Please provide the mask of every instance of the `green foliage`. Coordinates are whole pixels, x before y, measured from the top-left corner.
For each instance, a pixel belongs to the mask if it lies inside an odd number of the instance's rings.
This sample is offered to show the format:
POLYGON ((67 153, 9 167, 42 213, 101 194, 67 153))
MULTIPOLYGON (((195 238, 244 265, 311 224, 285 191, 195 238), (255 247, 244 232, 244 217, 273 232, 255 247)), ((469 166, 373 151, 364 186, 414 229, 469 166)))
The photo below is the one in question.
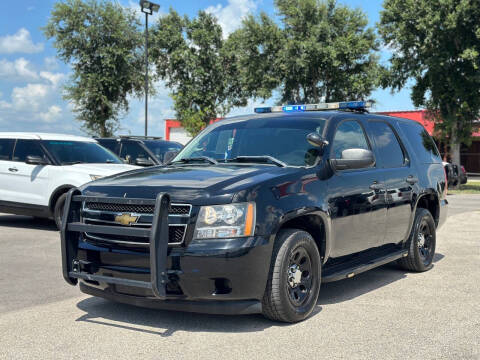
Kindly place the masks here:
POLYGON ((323 1, 315 0, 276 0, 275 3, 282 25, 278 25, 264 13, 257 18, 251 16, 244 20, 242 27, 230 36, 228 47, 235 55, 240 73, 238 78, 244 91, 254 97, 268 98, 276 88, 281 87, 281 103, 299 103, 364 99, 368 97, 379 81, 381 71, 376 53, 378 44, 374 30, 367 27, 368 21, 366 15, 360 10, 337 4, 334 0, 323 1))
POLYGON ((199 12, 196 18, 191 19, 186 16, 182 17, 171 8, 169 14, 160 18, 153 31, 151 53, 159 77, 166 81, 166 85, 170 88, 177 117, 184 127, 191 135, 195 135, 213 119, 219 116, 225 116, 233 106, 241 106, 246 104, 246 99, 236 77, 237 69, 230 53, 224 49, 224 41, 222 37, 222 30, 215 17, 203 11, 199 12))
MULTIPOLYGON (((416 106, 426 106, 432 117, 443 120, 436 126, 458 151, 460 142, 470 143, 473 120, 477 118, 480 108, 480 21, 480 2, 472 0, 385 0, 379 30, 384 42, 392 49, 390 73, 384 86, 391 86, 396 90, 401 89, 410 78, 415 79, 411 97, 416 106)), ((459 164, 459 153, 454 161, 459 164)))
POLYGON ((48 23, 43 30, 47 38, 53 38, 58 57, 71 65, 73 72, 70 82, 66 87, 65 98, 72 101, 79 120, 84 122, 83 126, 89 133, 102 136, 110 136, 118 127, 118 119, 121 113, 128 110, 128 96, 135 94, 140 95, 143 91, 144 78, 143 42, 142 32, 138 29, 140 25, 134 13, 115 2, 96 0, 83 1, 79 0, 68 0, 55 4, 48 23))

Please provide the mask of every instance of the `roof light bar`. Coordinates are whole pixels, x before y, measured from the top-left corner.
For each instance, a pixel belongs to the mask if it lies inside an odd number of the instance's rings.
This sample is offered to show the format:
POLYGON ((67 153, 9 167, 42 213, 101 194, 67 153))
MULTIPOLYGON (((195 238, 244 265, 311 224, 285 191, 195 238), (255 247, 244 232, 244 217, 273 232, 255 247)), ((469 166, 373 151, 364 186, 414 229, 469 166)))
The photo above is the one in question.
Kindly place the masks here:
POLYGON ((269 107, 259 107, 254 109, 255 113, 288 112, 322 111, 325 110, 365 110, 373 105, 371 101, 350 101, 348 102, 320 103, 316 104, 294 105, 277 106, 269 107))

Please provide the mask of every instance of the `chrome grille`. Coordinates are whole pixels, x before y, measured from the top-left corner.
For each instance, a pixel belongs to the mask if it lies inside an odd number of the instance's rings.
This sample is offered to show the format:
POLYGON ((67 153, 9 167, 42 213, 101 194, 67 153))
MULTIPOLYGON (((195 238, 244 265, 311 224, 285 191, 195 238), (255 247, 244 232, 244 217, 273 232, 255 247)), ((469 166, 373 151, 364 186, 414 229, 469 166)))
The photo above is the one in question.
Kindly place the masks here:
MULTIPOLYGON (((126 204, 107 203, 96 202, 85 202, 84 207, 85 210, 91 210, 105 212, 131 213, 144 214, 153 214, 155 206, 153 205, 126 204)), ((170 204, 169 215, 189 216, 191 211, 191 204, 170 204)))

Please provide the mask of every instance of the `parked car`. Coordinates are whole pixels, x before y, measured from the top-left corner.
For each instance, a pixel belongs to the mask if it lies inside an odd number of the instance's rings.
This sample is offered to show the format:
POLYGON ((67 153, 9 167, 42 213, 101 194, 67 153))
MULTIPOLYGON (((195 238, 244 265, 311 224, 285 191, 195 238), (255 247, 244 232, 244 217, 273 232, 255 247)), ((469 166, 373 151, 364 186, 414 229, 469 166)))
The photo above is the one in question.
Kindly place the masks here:
POLYGON ((468 178, 466 170, 464 166, 462 165, 461 164, 459 174, 459 178, 460 184, 466 184, 468 180, 468 178))
POLYGON ((99 143, 116 154, 126 162, 130 164, 134 164, 140 166, 144 166, 163 165, 165 154, 169 152, 178 152, 183 148, 182 144, 175 142, 163 140, 157 137, 131 136, 122 136, 115 138, 95 138, 99 143))
POLYGON ((0 212, 49 218, 53 217, 60 227, 64 204, 68 190, 99 178, 138 168, 125 164, 115 155, 90 138, 60 134, 16 133, 0 132, 0 212))
POLYGON ((466 184, 468 180, 468 177, 465 169, 463 165, 458 165, 447 162, 442 162, 442 164, 443 164, 448 181, 448 186, 453 188, 454 187, 458 186, 460 184, 466 184))
POLYGON ((456 186, 458 186, 457 185, 459 181, 458 176, 458 172, 457 172, 452 164, 448 162, 443 161, 442 164, 444 167, 445 172, 447 180, 448 187, 452 188, 456 186))
POLYGON ((121 302, 155 308, 229 314, 262 313, 270 319, 294 323, 308 317, 316 307, 321 283, 345 279, 395 260, 406 270, 419 272, 431 269, 436 247, 436 231, 447 217, 446 181, 441 159, 433 140, 419 123, 409 120, 369 114, 364 102, 339 103, 264 108, 255 109, 258 114, 223 120, 207 127, 183 149, 169 165, 152 169, 143 169, 98 180, 70 192, 65 209, 67 220, 62 230, 63 277, 71 285, 79 283, 81 292, 121 302))

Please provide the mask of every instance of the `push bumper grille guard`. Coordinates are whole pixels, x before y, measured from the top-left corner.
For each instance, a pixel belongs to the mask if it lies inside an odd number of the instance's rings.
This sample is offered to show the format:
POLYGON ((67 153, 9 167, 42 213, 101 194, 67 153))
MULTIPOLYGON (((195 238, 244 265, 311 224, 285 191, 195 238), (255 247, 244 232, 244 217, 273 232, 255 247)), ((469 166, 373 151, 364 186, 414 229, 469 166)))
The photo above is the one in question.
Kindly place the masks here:
POLYGON ((170 196, 165 193, 159 193, 155 200, 143 199, 109 198, 101 198, 80 195, 80 191, 72 188, 67 195, 62 222, 61 235, 62 267, 64 279, 71 285, 76 285, 79 278, 94 281, 151 289, 156 298, 166 299, 166 284, 168 280, 166 268, 167 264, 168 238, 168 215, 170 204, 170 196), (77 257, 78 249, 79 234, 85 232, 113 235, 122 235, 149 238, 150 264, 151 281, 149 282, 95 275, 81 271, 77 257), (121 204, 144 205, 155 205, 155 210, 151 229, 140 228, 84 224, 80 220, 81 206, 83 201, 121 204))

